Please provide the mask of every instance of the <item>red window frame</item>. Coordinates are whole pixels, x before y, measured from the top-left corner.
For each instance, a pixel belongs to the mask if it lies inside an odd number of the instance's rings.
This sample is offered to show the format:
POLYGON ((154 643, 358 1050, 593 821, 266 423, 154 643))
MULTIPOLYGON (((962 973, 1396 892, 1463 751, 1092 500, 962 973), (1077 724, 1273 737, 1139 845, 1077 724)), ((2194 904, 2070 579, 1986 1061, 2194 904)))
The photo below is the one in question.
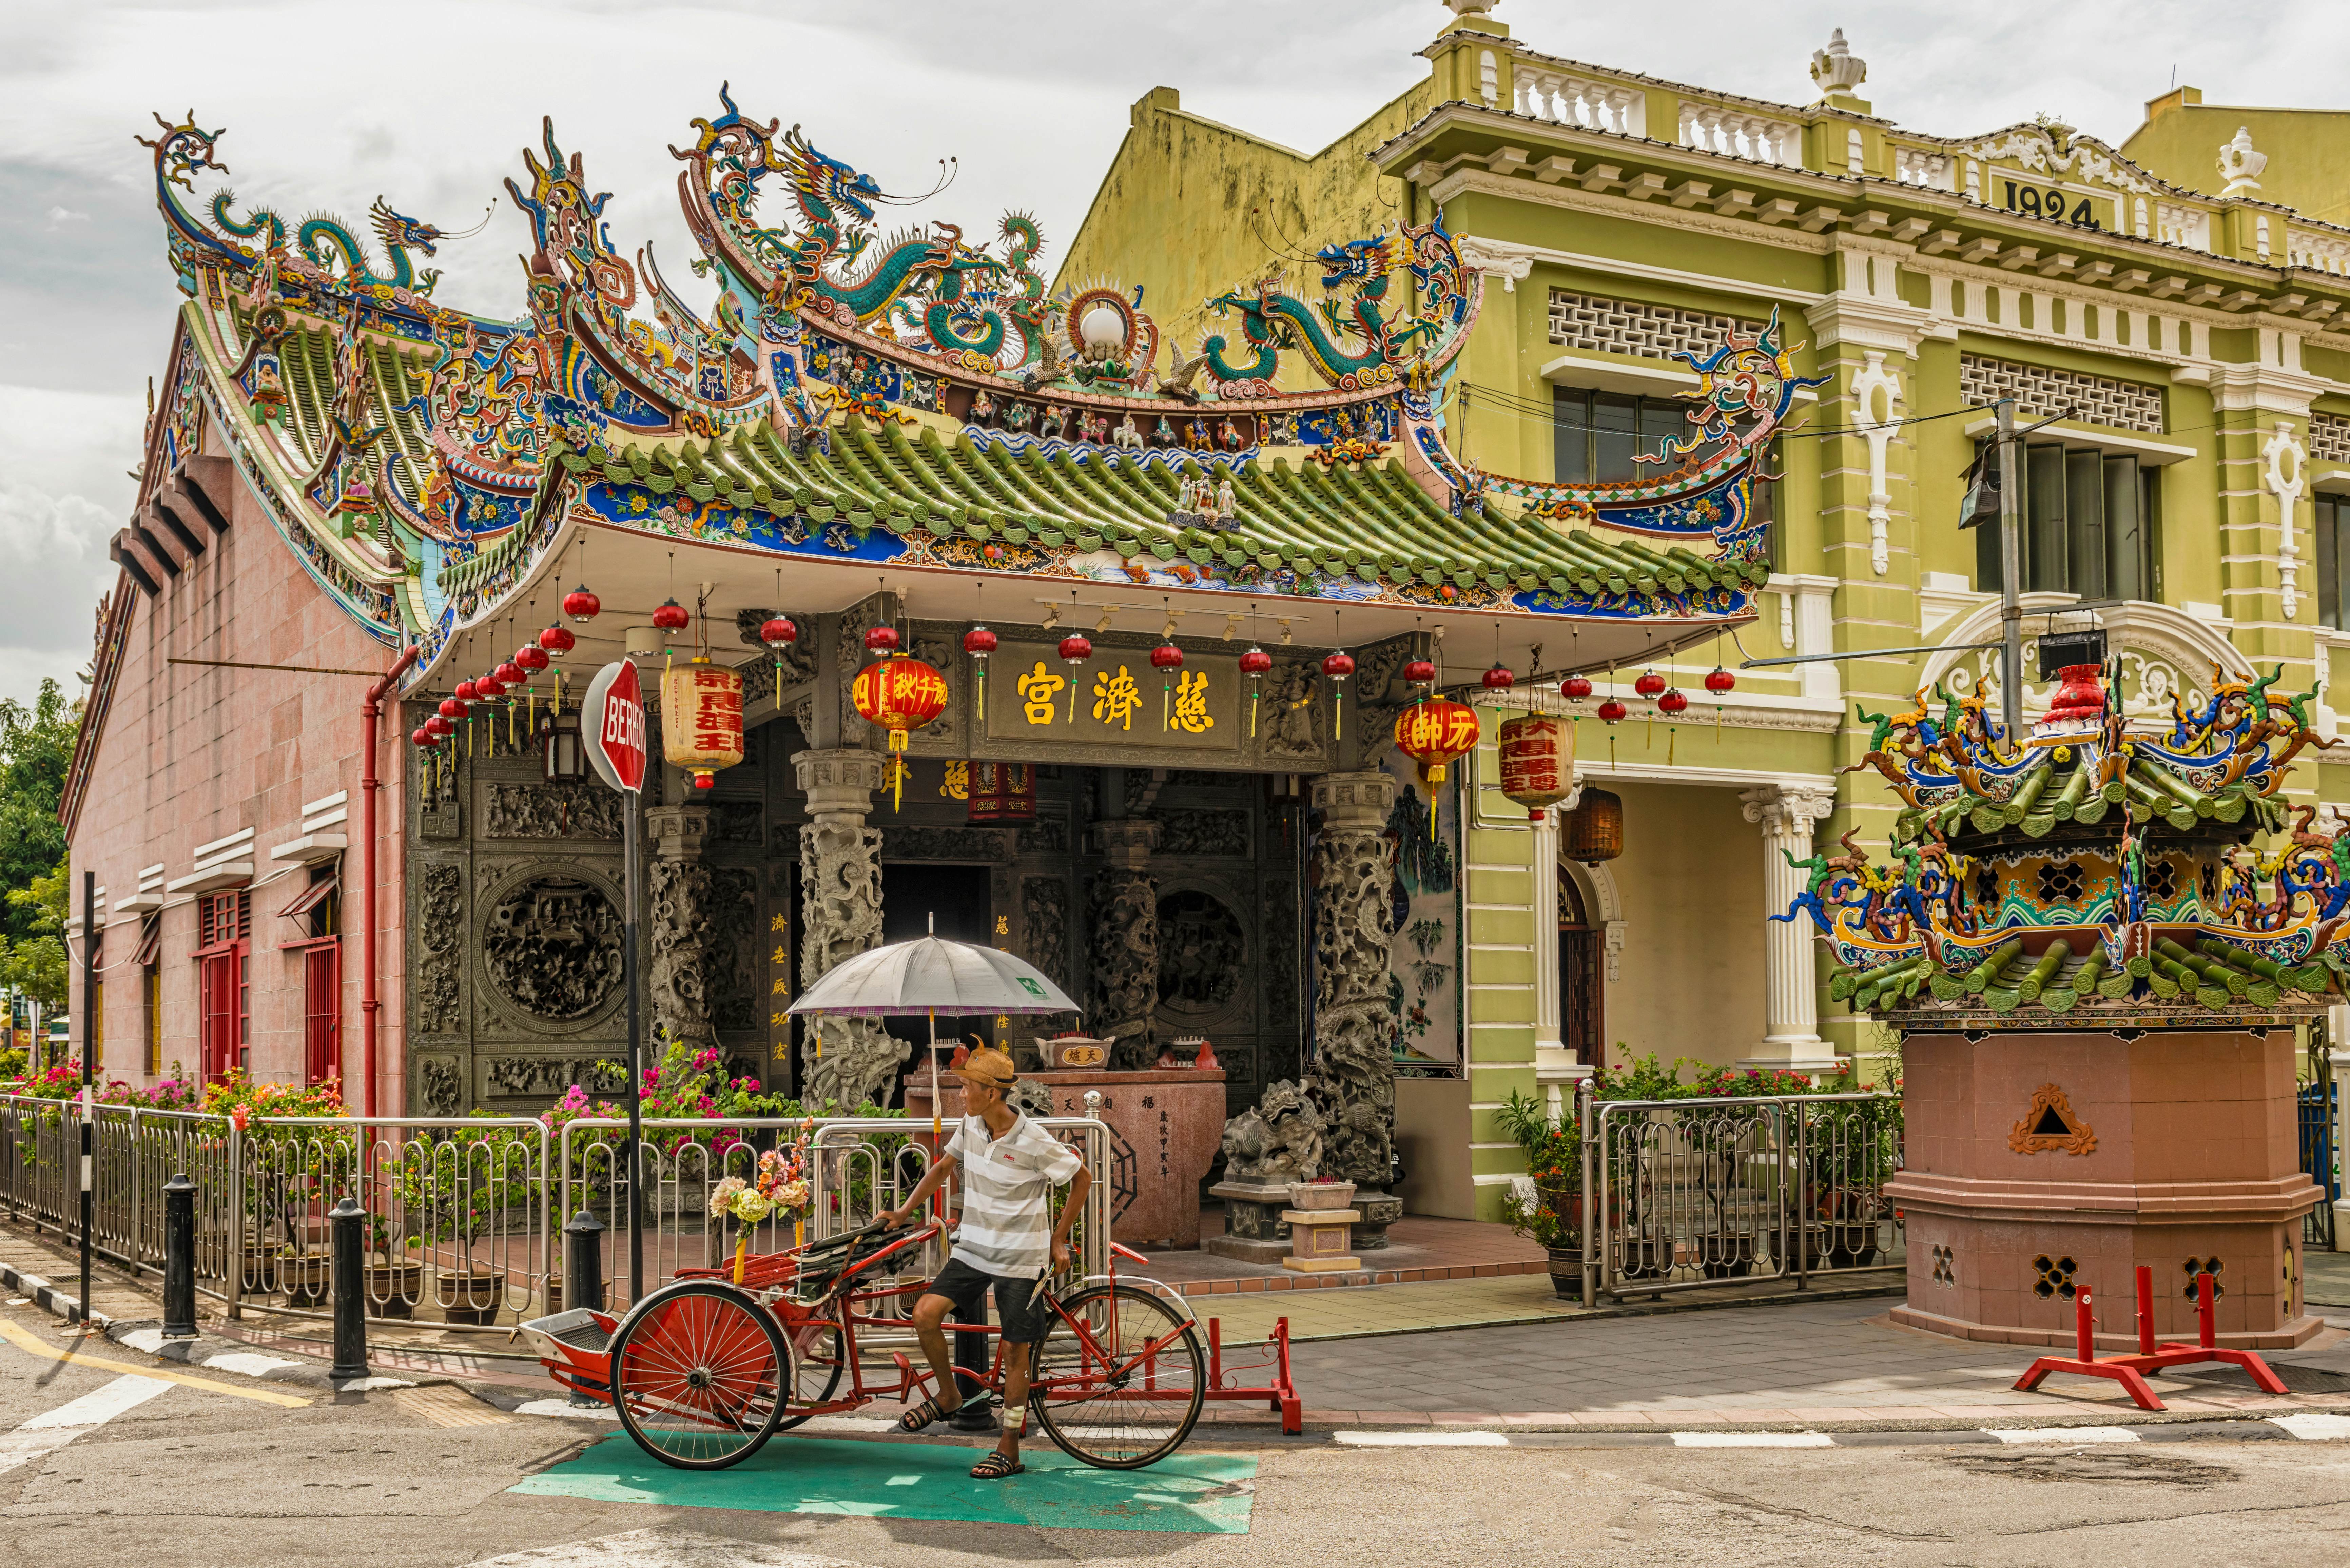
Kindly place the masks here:
POLYGON ((201 961, 202 1070, 207 1082, 224 1079, 232 1070, 250 1068, 251 1023, 250 900, 248 889, 240 888, 199 897, 199 949, 193 956, 201 961))
POLYGON ((340 973, 338 940, 324 939, 304 949, 304 1002, 305 1083, 312 1086, 340 1076, 340 973))

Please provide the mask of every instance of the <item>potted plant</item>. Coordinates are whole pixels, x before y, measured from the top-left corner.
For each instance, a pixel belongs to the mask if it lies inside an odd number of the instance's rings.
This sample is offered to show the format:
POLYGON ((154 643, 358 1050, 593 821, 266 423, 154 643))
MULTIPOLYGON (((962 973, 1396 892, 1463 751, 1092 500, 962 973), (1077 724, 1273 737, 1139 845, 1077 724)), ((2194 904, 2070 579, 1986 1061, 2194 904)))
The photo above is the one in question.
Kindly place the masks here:
POLYGON ((1514 1189, 1503 1195, 1503 1218, 1517 1234, 1544 1247, 1548 1272, 1557 1298, 1580 1302, 1583 1296, 1583 1251, 1580 1235, 1570 1220, 1564 1219, 1538 1197, 1531 1204, 1514 1189))

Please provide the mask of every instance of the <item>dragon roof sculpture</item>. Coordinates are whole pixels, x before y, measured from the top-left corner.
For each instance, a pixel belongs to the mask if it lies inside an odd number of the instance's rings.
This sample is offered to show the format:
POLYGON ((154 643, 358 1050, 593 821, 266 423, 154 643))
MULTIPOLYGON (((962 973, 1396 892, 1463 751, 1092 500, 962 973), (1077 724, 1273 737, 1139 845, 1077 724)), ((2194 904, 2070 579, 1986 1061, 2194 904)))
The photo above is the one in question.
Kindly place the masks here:
POLYGON ((2168 728, 2132 728, 2110 695, 2119 676, 2092 664, 2067 668, 2047 715, 2012 742, 1990 715, 1983 693, 1929 689, 1902 713, 1857 715, 1872 728, 1867 753, 1850 770, 1877 769, 1904 804, 1890 838, 1895 865, 1877 865, 1845 834, 1841 852, 1789 862, 1808 872, 1807 886, 1775 920, 1811 919, 1835 960, 1831 996, 1913 1023, 1963 1015, 1991 1025, 2022 1010, 2093 1017, 2204 1012, 2310 1012, 2344 989, 2350 956, 2335 940, 2350 900, 2350 841, 2309 831, 2316 808, 2288 810, 2278 795, 2302 751, 2335 745, 2311 729, 2311 693, 2274 694, 2277 673, 2245 683, 2217 670, 2211 697, 2197 711, 2175 697, 2168 728))
POLYGON ((147 486, 163 484, 211 426, 315 578, 384 640, 437 649, 528 581, 567 525, 600 523, 828 560, 911 563, 1312 598, 1687 623, 1700 635, 1747 618, 1767 571, 1754 506, 1755 457, 1801 386, 1775 330, 1730 342, 1704 364, 1693 436, 1656 480, 1626 488, 1538 486, 1491 477, 1455 458, 1443 438, 1442 391, 1482 304, 1482 275, 1440 221, 1323 246, 1314 255, 1322 298, 1302 299, 1274 273, 1213 298, 1196 342, 1174 344, 1135 290, 1106 280, 1054 290, 1036 265, 1045 241, 1033 216, 1005 213, 983 246, 946 221, 882 235, 879 210, 910 202, 817 146, 801 128, 747 117, 722 87, 721 110, 681 150, 678 193, 700 254, 672 279, 647 246, 623 254, 581 157, 560 147, 550 121, 505 192, 529 224, 522 311, 511 320, 463 312, 434 296, 443 230, 375 202, 372 245, 336 218, 286 219, 196 183, 225 173, 219 130, 161 118, 150 146, 172 268, 187 296, 172 381, 151 439, 147 486))

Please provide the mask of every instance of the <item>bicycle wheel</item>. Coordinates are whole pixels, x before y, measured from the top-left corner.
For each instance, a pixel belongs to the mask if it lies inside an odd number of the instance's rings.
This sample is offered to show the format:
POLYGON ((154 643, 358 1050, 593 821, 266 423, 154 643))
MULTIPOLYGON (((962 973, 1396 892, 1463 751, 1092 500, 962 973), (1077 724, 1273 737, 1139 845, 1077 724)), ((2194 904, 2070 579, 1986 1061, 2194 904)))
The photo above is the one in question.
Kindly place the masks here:
POLYGON ((1035 1354, 1031 1401, 1045 1433, 1069 1456, 1099 1468, 1124 1469, 1148 1467, 1186 1440, 1199 1418, 1206 1386, 1205 1358, 1191 1325, 1159 1296, 1138 1287, 1094 1285, 1062 1300, 1035 1354), (1085 1328, 1080 1336, 1070 1320, 1085 1328))
POLYGON ((791 1344, 794 1377, 788 1407, 796 1413, 787 1413, 778 1421, 776 1430, 788 1430, 809 1419, 815 1411, 807 1407, 830 1403, 838 1388, 845 1372, 842 1333, 836 1324, 814 1322, 796 1325, 787 1336, 791 1344))
POLYGON ((733 1465, 755 1451, 776 1428, 792 1377, 792 1355, 768 1312, 735 1287, 713 1280, 677 1283, 645 1299, 619 1325, 610 1347, 613 1401, 624 1427, 644 1451, 678 1469, 715 1469, 733 1465))

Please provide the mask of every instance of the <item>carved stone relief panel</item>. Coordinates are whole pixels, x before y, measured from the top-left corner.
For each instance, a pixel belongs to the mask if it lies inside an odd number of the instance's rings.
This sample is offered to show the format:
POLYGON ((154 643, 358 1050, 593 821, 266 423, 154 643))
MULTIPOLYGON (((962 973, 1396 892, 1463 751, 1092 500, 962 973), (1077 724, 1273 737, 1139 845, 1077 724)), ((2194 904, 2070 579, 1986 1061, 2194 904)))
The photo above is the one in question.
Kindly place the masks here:
POLYGON ((417 941, 420 950, 410 1003, 411 1024, 419 1035, 451 1033, 460 1027, 460 941, 463 927, 463 871, 456 864, 425 865, 419 881, 417 941))
POLYGON ((1161 829, 1156 853, 1168 857, 1246 857, 1252 854, 1249 811, 1239 809, 1222 810, 1168 808, 1155 814, 1161 829))
POLYGON ((619 794, 599 785, 526 784, 492 782, 484 785, 483 835, 487 837, 553 839, 568 838, 618 841, 623 835, 619 794))
POLYGON ((1240 992, 1243 979, 1253 971, 1248 961, 1248 939, 1238 916, 1214 894, 1197 888, 1162 894, 1158 902, 1158 1000, 1160 1006, 1180 1013, 1206 1016, 1222 1012, 1240 992))
POLYGON ((759 846, 763 841, 764 806, 762 801, 728 799, 710 802, 711 841, 719 846, 759 846))
POLYGON ((1021 890, 1021 914, 1024 935, 1024 958, 1066 990, 1070 981, 1067 962, 1068 888, 1066 879, 1058 877, 1030 877, 1023 880, 1021 890))
POLYGON ((893 826, 883 829, 882 852, 887 860, 935 859, 996 862, 1009 860, 1013 856, 1007 846, 1007 836, 1003 830, 979 827, 893 826))
POLYGON ((418 1109, 424 1115, 435 1116, 457 1116, 463 1108, 464 1094, 463 1075, 455 1060, 444 1055, 420 1056, 417 1061, 418 1109))
POLYGON ((1093 992, 1089 1021, 1093 1033, 1112 1040, 1111 1068, 1128 1070, 1149 1065, 1155 1056, 1154 1024, 1159 975, 1156 884, 1148 874, 1129 869, 1107 867, 1094 878, 1092 912, 1093 992))
POLYGON ((511 885, 494 903, 484 923, 481 950, 484 971, 496 993, 536 1020, 558 1023, 585 1020, 619 994, 622 966, 622 923, 619 913, 596 886, 575 877, 544 872, 511 885))
POLYGON ((711 989, 712 1023, 721 1030, 747 1031, 760 1028, 757 947, 760 939, 756 871, 748 867, 719 867, 712 869, 706 961, 711 989))
POLYGON ((1069 847, 1068 819, 1063 807, 1047 808, 1040 806, 1036 817, 1019 828, 1015 848, 1020 855, 1043 854, 1066 854, 1069 847))
POLYGON ((595 1096, 613 1096, 626 1092, 626 1067, 608 1061, 599 1067, 599 1058, 580 1056, 501 1055, 482 1060, 481 1097, 523 1096, 543 1099, 558 1098, 576 1084, 595 1096))

